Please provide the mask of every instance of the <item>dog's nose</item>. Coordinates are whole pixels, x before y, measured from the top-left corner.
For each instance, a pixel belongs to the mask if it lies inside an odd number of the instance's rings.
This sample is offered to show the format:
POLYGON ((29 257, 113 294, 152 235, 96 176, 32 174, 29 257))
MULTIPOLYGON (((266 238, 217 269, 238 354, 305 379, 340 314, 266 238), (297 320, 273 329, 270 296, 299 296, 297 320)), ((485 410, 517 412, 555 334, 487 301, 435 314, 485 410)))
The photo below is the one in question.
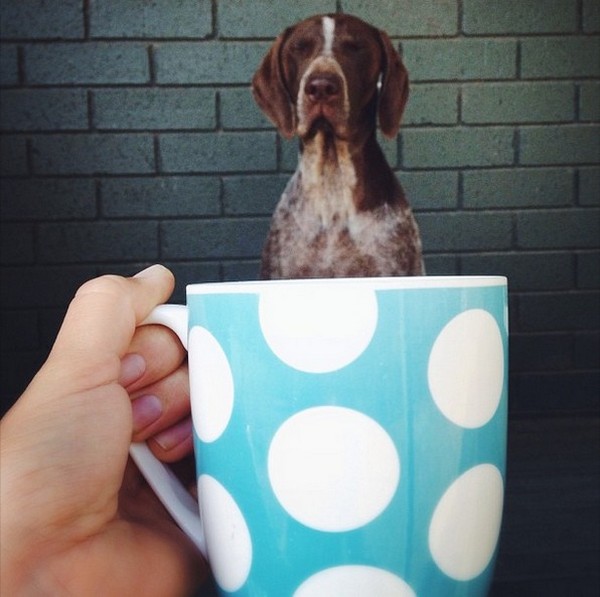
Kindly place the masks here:
POLYGON ((336 75, 323 73, 311 76, 305 84, 304 93, 313 101, 319 101, 328 100, 334 98, 340 94, 341 84, 339 79, 336 75))

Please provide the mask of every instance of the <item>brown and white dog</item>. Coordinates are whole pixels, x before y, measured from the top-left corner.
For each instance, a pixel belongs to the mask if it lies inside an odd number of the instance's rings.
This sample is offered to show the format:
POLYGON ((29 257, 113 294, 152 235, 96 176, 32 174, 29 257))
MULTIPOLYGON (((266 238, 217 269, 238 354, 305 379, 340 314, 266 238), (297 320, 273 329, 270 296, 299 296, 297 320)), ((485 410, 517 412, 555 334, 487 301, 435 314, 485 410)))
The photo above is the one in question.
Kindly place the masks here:
POLYGON ((417 275, 424 273, 418 228, 399 182, 389 166, 376 139, 377 116, 382 133, 390 138, 397 135, 408 94, 408 74, 387 34, 350 15, 332 14, 311 17, 285 30, 276 40, 254 76, 252 86, 257 103, 284 136, 290 138, 297 134, 300 139, 300 154, 298 168, 285 189, 274 214, 263 252, 261 278, 295 278, 417 275))

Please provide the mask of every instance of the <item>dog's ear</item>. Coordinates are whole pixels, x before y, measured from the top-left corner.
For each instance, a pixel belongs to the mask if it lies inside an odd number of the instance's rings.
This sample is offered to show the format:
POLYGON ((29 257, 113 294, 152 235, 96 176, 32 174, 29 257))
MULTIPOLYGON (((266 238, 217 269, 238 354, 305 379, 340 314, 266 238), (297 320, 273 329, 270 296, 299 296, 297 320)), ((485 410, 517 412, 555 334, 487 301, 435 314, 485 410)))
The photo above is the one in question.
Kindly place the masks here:
POLYGON ((295 134, 296 124, 296 118, 293 104, 284 81, 281 62, 281 51, 283 44, 292 29, 287 29, 278 36, 273 45, 263 59, 252 80, 252 90, 254 98, 258 105, 278 129, 283 136, 290 139, 295 134))
POLYGON ((383 134, 390 138, 397 135, 409 92, 409 86, 408 73, 399 54, 394 48, 387 34, 380 30, 380 40, 384 55, 384 63, 382 71, 382 84, 379 97, 378 110, 380 128, 383 134))

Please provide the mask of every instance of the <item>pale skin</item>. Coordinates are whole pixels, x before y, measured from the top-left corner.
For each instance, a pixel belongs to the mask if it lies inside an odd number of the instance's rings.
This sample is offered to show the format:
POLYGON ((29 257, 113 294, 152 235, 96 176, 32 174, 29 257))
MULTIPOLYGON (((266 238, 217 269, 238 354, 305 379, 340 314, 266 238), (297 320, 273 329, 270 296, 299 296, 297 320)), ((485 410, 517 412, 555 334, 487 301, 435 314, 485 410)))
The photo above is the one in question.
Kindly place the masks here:
POLYGON ((154 266, 132 278, 108 276, 92 280, 81 287, 71 304, 50 356, 19 400, 0 422, 0 594, 10 596, 115 595, 171 596, 190 594, 206 575, 206 566, 197 551, 170 519, 128 458, 129 442, 149 439, 151 450, 164 461, 177 461, 191 451, 188 390, 183 348, 168 329, 157 326, 138 327, 154 306, 166 301, 174 288, 173 274, 161 266, 154 266), (158 398, 161 412, 150 419, 133 406, 137 397, 150 395, 158 398))

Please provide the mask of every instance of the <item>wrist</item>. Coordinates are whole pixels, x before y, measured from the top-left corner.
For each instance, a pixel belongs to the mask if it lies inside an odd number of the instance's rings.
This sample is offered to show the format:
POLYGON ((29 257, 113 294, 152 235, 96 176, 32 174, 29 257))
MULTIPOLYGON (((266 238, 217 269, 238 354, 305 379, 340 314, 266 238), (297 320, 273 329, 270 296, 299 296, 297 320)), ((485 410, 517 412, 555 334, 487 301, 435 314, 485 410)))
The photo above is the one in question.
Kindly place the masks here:
POLYGON ((22 457, 19 446, 18 415, 13 408, 0 422, 0 492, 0 595, 13 595, 26 594, 25 586, 31 586, 34 577, 35 563, 39 560, 40 550, 39 533, 31 521, 30 494, 27 481, 28 471, 21 465, 22 457))
POLYGON ((2 523, 0 527, 0 595, 15 595, 23 593, 23 588, 27 579, 29 569, 31 575, 30 556, 33 552, 33 547, 29 542, 30 533, 20 524, 21 516, 16 505, 20 503, 22 509, 24 505, 23 500, 12 491, 9 459, 2 453, 2 467, 0 471, 0 519, 2 523))

